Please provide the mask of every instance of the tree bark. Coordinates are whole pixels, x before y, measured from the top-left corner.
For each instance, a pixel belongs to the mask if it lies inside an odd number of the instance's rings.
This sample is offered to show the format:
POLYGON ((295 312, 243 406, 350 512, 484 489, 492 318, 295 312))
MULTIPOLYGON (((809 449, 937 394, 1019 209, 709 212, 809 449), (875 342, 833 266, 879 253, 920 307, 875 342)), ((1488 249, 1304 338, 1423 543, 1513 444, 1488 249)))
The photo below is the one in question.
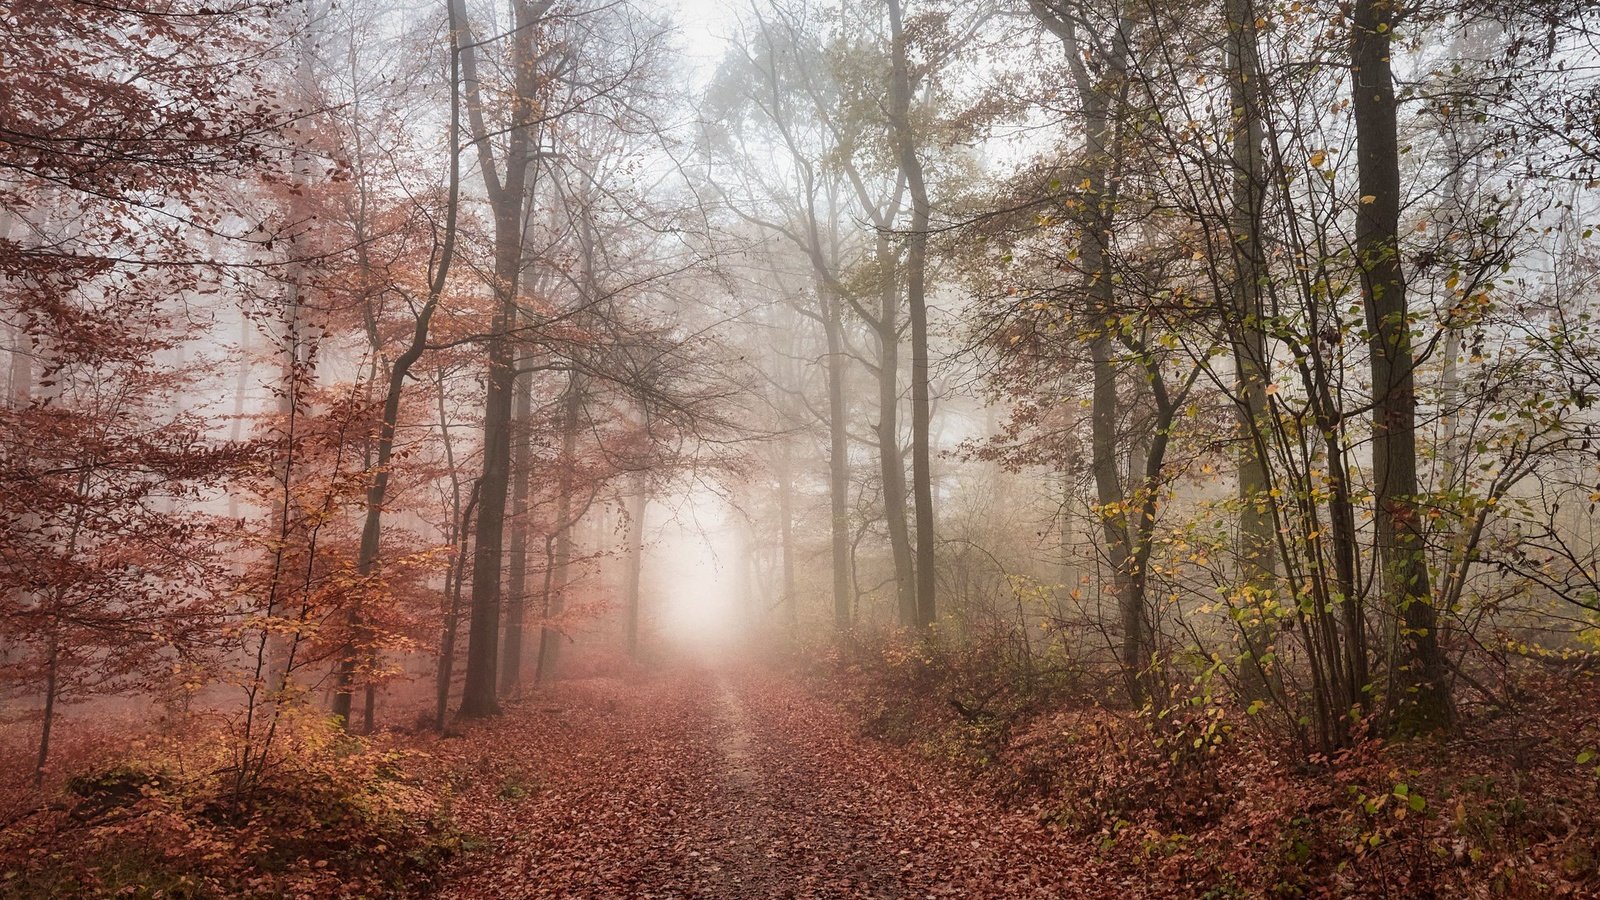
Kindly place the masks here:
POLYGON ((435 729, 442 732, 445 728, 457 649, 460 617, 462 605, 462 589, 466 576, 467 551, 471 536, 471 527, 474 511, 479 495, 481 481, 474 481, 465 505, 461 507, 457 522, 456 560, 445 586, 448 602, 442 629, 438 665, 435 682, 436 692, 435 729))
POLYGON ((838 296, 825 295, 823 314, 825 338, 827 343, 827 384, 829 411, 829 442, 830 543, 832 567, 832 584, 835 630, 844 631, 850 627, 853 602, 850 574, 850 546, 848 500, 850 471, 849 467, 847 415, 844 392, 845 356, 842 315, 842 301, 838 296))
POLYGON ((1112 173, 1118 162, 1112 135, 1113 96, 1125 90, 1127 16, 1119 14, 1109 52, 1100 62, 1098 78, 1088 70, 1077 35, 1074 15, 1061 3, 1050 0, 1029 0, 1031 9, 1042 24, 1062 41, 1085 125, 1085 189, 1079 250, 1084 293, 1089 301, 1088 320, 1092 376, 1091 415, 1091 472, 1095 485, 1101 526, 1122 635, 1120 654, 1132 701, 1140 704, 1147 694, 1145 678, 1152 661, 1152 639, 1148 632, 1142 581, 1131 569, 1134 563, 1129 517, 1129 499, 1120 477, 1118 461, 1119 400, 1117 370, 1113 351, 1116 293, 1110 270, 1111 229, 1114 206, 1112 173))
MULTIPOLYGON (((528 549, 531 442, 532 375, 525 373, 516 384, 513 429, 515 445, 513 462, 512 518, 507 575, 507 599, 499 690, 502 695, 511 694, 520 685, 525 625, 528 549)), ((529 357, 523 356, 525 366, 529 357)))
POLYGON ((34 785, 37 789, 43 785, 45 768, 48 761, 58 692, 58 685, 60 650, 57 626, 51 625, 47 644, 46 678, 42 717, 40 739, 37 750, 34 778, 34 785))
POLYGON ((910 117, 912 88, 906 37, 900 0, 888 0, 892 49, 890 115, 896 138, 898 162, 905 176, 911 203, 911 218, 907 244, 907 306, 911 329, 912 477, 916 535, 915 558, 916 599, 914 624, 918 629, 930 627, 936 618, 935 530, 931 464, 928 317, 926 301, 927 244, 930 209, 924 174, 910 117))
MULTIPOLYGON (((459 202, 459 53, 452 28, 451 65, 451 121, 449 125, 449 168, 444 229, 437 258, 431 258, 427 298, 416 316, 411 341, 390 367, 379 426, 372 478, 365 496, 365 514, 358 552, 357 575, 364 581, 373 578, 378 568, 384 503, 386 499, 395 438, 405 381, 426 347, 431 321, 448 280, 456 242, 456 225, 459 202)), ((363 651, 352 636, 345 649, 338 672, 333 712, 350 729, 352 694, 357 655, 363 651)), ((349 626, 359 635, 362 626, 360 606, 351 611, 349 626)), ((371 728, 373 695, 369 689, 364 719, 371 728)))
POLYGON ((574 512, 573 508, 577 437, 583 405, 583 378, 574 369, 562 405, 562 443, 559 461, 556 531, 546 579, 545 612, 534 682, 541 685, 551 679, 557 665, 562 635, 560 628, 550 626, 549 621, 563 613, 573 545, 574 512))
MULTIPOLYGON (((1258 56, 1255 0, 1228 0, 1227 13, 1230 88, 1233 122, 1230 241, 1233 261, 1231 336, 1238 396, 1234 407, 1238 420, 1237 485, 1240 508, 1238 520, 1237 573, 1242 603, 1256 619, 1273 589, 1277 567, 1275 525, 1263 435, 1269 406, 1265 390, 1271 376, 1263 323, 1262 282, 1267 270, 1262 238, 1266 178, 1258 74, 1258 56)), ((1254 626, 1245 621, 1246 660, 1242 675, 1246 690, 1255 697, 1266 696, 1269 673, 1260 661, 1273 639, 1273 628, 1263 620, 1254 626)))
POLYGON ((1403 728, 1421 730, 1449 727, 1451 714, 1447 668, 1440 646, 1424 552, 1422 517, 1418 502, 1414 367, 1405 283, 1398 242, 1401 195, 1397 109, 1391 61, 1395 0, 1357 0, 1353 7, 1351 54, 1353 107, 1356 130, 1360 200, 1356 210, 1355 247, 1369 332, 1373 403, 1373 498, 1383 588, 1396 610, 1408 656, 1401 679, 1409 696, 1401 720, 1403 728))
POLYGON ((878 347, 878 418, 876 433, 879 447, 880 477, 886 526, 890 541, 898 603, 897 607, 900 624, 909 627, 917 624, 915 566, 907 517, 907 492, 904 461, 901 449, 899 427, 900 390, 899 385, 899 285, 896 276, 896 258, 888 234, 880 233, 877 238, 879 269, 879 317, 873 325, 878 347))
POLYGON ((642 601, 641 592, 643 553, 643 540, 649 497, 644 478, 640 477, 628 502, 628 535, 626 580, 625 643, 630 659, 638 660, 639 628, 642 601))
POLYGON ((459 715, 472 718, 498 714, 497 674, 505 520, 510 478, 512 400, 515 377, 512 336, 523 256, 523 211, 531 153, 529 126, 535 119, 535 25, 549 5, 549 0, 516 0, 511 34, 513 81, 503 174, 497 166, 484 111, 476 57, 476 38, 465 13, 464 0, 451 0, 462 37, 460 60, 466 89, 467 111, 494 220, 494 292, 496 301, 489 335, 485 341, 487 360, 482 474, 472 572, 471 608, 465 682, 459 715))

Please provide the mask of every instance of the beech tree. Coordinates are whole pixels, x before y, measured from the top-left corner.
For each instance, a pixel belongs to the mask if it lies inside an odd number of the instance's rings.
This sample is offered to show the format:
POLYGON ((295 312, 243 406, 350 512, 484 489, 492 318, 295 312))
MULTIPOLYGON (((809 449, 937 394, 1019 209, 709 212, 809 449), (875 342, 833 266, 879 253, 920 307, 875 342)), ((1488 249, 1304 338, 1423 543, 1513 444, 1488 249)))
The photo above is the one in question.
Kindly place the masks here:
POLYGON ((18 677, 43 689, 36 772, 44 773, 59 698, 143 684, 176 661, 193 664, 222 608, 207 528, 183 506, 228 475, 246 456, 210 442, 201 419, 180 402, 206 364, 174 360, 194 320, 178 299, 213 292, 218 278, 199 237, 225 230, 227 209, 211 197, 219 185, 270 163, 259 150, 280 125, 286 111, 259 87, 270 82, 270 60, 258 53, 270 25, 249 10, 162 3, 102 6, 51 2, 7 10, 0 51, 16 65, 6 79, 8 101, 0 119, 0 308, 8 339, 10 387, 4 418, 4 603, 7 646, 29 651, 9 657, 18 677))
POLYGON ((1600 658, 1600 252, 1600 103, 1593 3, 1264 0, 760 0, 668 10, 633 0, 124 0, 18 0, 0 15, 0 745, 0 895, 778 894, 802 882, 845 893, 1252 895, 1581 895, 1597 882, 1595 661, 1600 658))

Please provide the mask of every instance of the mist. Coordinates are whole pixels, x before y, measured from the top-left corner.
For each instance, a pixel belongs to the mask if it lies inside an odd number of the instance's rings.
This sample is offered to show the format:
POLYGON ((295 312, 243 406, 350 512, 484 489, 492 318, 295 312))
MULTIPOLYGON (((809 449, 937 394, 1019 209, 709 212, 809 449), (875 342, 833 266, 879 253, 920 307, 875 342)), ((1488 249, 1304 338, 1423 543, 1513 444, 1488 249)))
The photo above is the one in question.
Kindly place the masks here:
POLYGON ((1600 896, 1600 683, 1600 255, 1600 61, 1593 4, 1294 0, 415 0, 17 0, 0 16, 0 897, 1600 896))
POLYGON ((654 615, 656 631, 667 648, 713 662, 737 649, 764 616, 751 593, 747 540, 742 534, 738 511, 711 490, 698 490, 673 498, 672 505, 665 508, 644 556, 646 568, 652 572, 651 593, 657 605, 654 615))

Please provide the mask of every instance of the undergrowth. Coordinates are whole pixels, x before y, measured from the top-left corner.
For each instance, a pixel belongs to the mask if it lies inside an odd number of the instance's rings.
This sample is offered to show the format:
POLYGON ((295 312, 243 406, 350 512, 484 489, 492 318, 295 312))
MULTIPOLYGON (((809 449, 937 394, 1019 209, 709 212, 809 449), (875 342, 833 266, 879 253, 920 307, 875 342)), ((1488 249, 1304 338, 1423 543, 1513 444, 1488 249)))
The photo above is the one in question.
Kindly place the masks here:
POLYGON ((1461 729, 1451 737, 1386 741, 1370 736, 1332 757, 1309 755, 1229 696, 1202 670, 1139 711, 1119 704, 1119 686, 1059 663, 1019 656, 1002 643, 977 641, 962 647, 892 638, 848 643, 831 656, 826 678, 847 684, 849 701, 868 735, 910 747, 952 768, 1014 808, 1026 808, 1068 840, 1091 840, 1106 857, 1142 870, 1177 897, 1432 896, 1562 897, 1600 895, 1600 722, 1600 687, 1594 676, 1528 672, 1519 708, 1464 711, 1461 729))
POLYGON ((413 754, 373 739, 345 736, 324 719, 287 723, 276 751, 262 770, 241 778, 227 731, 131 743, 119 752, 75 761, 81 767, 33 803, 13 810, 0 833, 0 898, 121 897, 176 898, 407 896, 424 893, 441 866, 461 849, 462 840, 450 824, 446 793, 409 775, 413 754))

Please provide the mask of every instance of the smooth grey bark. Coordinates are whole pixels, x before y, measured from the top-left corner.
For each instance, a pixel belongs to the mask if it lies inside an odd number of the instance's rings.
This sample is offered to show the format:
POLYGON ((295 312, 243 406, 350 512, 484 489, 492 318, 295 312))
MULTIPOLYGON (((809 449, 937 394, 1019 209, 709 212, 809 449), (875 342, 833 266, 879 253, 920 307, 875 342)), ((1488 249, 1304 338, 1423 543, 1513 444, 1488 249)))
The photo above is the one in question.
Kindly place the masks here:
POLYGON ((1081 219, 1080 263, 1084 294, 1088 297, 1089 345, 1092 375, 1091 412, 1091 472, 1100 509, 1099 518, 1121 633, 1120 655, 1131 698, 1139 704, 1147 694, 1146 675, 1151 665, 1153 650, 1140 573, 1133 571, 1136 559, 1131 539, 1127 495, 1120 477, 1118 454, 1119 388, 1114 350, 1116 294, 1110 271, 1111 224, 1115 205, 1113 170, 1118 163, 1113 134, 1113 106, 1126 91, 1126 12, 1119 14, 1109 52, 1101 59, 1097 75, 1089 72, 1077 34, 1077 17, 1071 3, 1048 0, 1029 0, 1030 8, 1041 23, 1062 41, 1084 124, 1084 173, 1087 183, 1081 219))
POLYGON ((890 117, 893 128, 899 165, 904 175, 911 202, 911 217, 907 239, 906 280, 907 307, 911 330, 912 486, 916 536, 915 555, 916 602, 912 624, 918 628, 930 628, 936 617, 935 523, 932 491, 931 442, 930 371, 926 293, 927 248, 930 208, 924 172, 910 118, 912 88, 908 57, 908 45, 900 0, 888 0, 891 40, 890 117))
POLYGON ((648 510, 649 494, 645 479, 641 477, 628 499, 628 527, 625 584, 625 643, 629 657, 638 660, 640 623, 642 603, 643 538, 648 510))
POLYGON ((1383 589, 1398 615, 1408 659, 1395 663, 1407 696, 1403 705, 1402 727, 1421 730, 1450 727, 1452 717, 1446 661, 1441 650, 1424 551, 1423 515, 1418 499, 1414 358, 1408 314, 1407 287, 1400 258, 1399 223, 1402 195, 1396 97, 1391 59, 1396 10, 1394 0, 1356 0, 1352 12, 1351 53, 1352 102, 1356 131, 1360 203, 1356 207, 1355 247, 1368 328, 1373 399, 1373 502, 1383 589))
MULTIPOLYGON (((1232 126, 1232 207, 1228 234, 1234 263, 1229 321, 1236 380, 1238 528, 1237 576, 1246 607, 1258 610, 1276 586, 1276 518, 1271 507, 1271 482, 1265 461, 1266 445, 1263 434, 1270 409, 1266 389, 1271 377, 1263 319, 1263 281, 1268 272, 1263 243, 1265 193, 1268 185, 1263 148, 1255 0, 1228 0, 1226 11, 1232 126)), ((1272 627, 1263 621, 1259 626, 1243 626, 1247 663, 1242 674, 1248 693, 1264 697, 1271 674, 1261 661, 1273 640, 1272 627)))
MULTIPOLYGON (((500 693, 505 696, 515 691, 521 681, 526 610, 529 521, 529 498, 531 486, 531 449, 532 375, 526 372, 516 382, 512 429, 514 438, 511 528, 507 569, 506 608, 500 670, 500 693)), ((524 354, 519 368, 526 368, 528 355, 524 354)))
POLYGON ((476 56, 477 41, 462 0, 451 0, 462 41, 460 57, 469 123, 494 221, 494 314, 486 343, 487 363, 483 429, 483 466, 472 570, 471 607, 465 681, 459 715, 472 718, 498 714, 497 675, 507 501, 510 487, 512 402, 515 377, 512 331, 523 261, 523 213, 532 154, 530 127, 538 115, 535 102, 536 26, 554 0, 514 0, 511 40, 513 73, 504 161, 497 161, 485 112, 476 56))

